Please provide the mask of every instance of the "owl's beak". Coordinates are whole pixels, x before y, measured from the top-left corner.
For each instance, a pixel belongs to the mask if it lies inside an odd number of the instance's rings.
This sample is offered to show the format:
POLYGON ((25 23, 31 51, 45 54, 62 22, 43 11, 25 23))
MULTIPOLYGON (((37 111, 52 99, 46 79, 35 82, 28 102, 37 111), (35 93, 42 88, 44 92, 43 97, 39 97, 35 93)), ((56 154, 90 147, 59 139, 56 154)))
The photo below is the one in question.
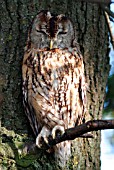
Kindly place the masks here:
POLYGON ((53 47, 53 40, 51 38, 50 43, 50 49, 54 48, 53 47))

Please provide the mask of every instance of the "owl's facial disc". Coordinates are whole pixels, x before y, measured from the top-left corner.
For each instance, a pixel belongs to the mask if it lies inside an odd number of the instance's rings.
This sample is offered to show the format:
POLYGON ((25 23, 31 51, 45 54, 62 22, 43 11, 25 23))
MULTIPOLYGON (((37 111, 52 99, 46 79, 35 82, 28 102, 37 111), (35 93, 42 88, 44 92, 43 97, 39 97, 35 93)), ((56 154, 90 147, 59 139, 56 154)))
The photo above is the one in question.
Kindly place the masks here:
POLYGON ((59 48, 61 49, 68 48, 71 46, 74 35, 74 32, 72 22, 66 17, 63 14, 59 15, 55 15, 51 14, 48 10, 46 13, 46 11, 44 12, 40 12, 35 19, 33 23, 33 25, 32 30, 30 35, 32 44, 36 48, 42 49, 47 48, 53 49, 54 48, 59 48))

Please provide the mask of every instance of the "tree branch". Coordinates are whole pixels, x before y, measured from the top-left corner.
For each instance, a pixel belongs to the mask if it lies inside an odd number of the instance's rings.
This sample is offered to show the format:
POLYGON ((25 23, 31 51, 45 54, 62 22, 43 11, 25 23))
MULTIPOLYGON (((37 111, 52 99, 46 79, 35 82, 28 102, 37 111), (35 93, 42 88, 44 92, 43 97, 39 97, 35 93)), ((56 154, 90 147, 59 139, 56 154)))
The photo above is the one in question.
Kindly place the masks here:
MULTIPOLYGON (((61 136, 59 136, 54 139, 53 140, 51 136, 49 137, 49 141, 48 145, 42 142, 42 146, 41 149, 46 150, 50 149, 51 148, 55 145, 64 141, 69 140, 75 140, 73 139, 81 137, 86 138, 93 138, 93 135, 87 132, 102 130, 109 129, 114 129, 114 120, 92 120, 94 121, 89 121, 85 123, 80 125, 73 128, 66 129, 64 134, 61 136)), ((27 145, 25 146, 27 151, 30 152, 35 152, 36 145, 34 144, 28 144, 28 147, 27 145)))
POLYGON ((66 129, 64 134, 61 136, 54 139, 52 139, 50 140, 49 138, 49 144, 51 148, 52 146, 64 141, 69 140, 74 140, 76 138, 83 137, 82 135, 86 134, 88 132, 101 130, 108 129, 114 129, 114 120, 92 120, 94 121, 89 121, 85 123, 75 127, 74 128, 66 129))
POLYGON ((114 14, 109 8, 109 7, 103 4, 100 4, 101 8, 106 12, 113 18, 114 18, 114 14))
POLYGON ((112 28, 110 22, 109 16, 107 12, 105 12, 105 14, 106 18, 109 31, 110 35, 111 43, 114 50, 114 36, 112 30, 112 28))

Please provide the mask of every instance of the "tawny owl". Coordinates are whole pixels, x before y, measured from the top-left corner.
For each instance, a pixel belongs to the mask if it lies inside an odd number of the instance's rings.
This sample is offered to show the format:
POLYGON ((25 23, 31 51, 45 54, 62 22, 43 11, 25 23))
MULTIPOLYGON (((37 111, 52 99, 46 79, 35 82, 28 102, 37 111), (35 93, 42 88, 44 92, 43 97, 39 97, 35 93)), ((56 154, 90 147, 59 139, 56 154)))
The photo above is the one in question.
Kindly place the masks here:
MULTIPOLYGON (((63 134, 66 129, 77 125, 83 122, 85 113, 86 95, 86 90, 84 73, 84 69, 83 58, 79 50, 72 22, 66 17, 63 14, 59 15, 54 15, 47 11, 40 11, 33 21, 33 23, 29 33, 23 61, 22 71, 23 83, 23 101, 26 114, 27 115, 34 133, 36 137, 36 145, 41 148, 42 144, 42 141, 48 143, 48 138, 50 134, 54 139, 58 133, 63 134)), ((58 144, 54 147, 55 157, 58 162, 60 166, 65 166, 66 160, 67 162, 71 154, 71 141, 66 141, 58 144)))

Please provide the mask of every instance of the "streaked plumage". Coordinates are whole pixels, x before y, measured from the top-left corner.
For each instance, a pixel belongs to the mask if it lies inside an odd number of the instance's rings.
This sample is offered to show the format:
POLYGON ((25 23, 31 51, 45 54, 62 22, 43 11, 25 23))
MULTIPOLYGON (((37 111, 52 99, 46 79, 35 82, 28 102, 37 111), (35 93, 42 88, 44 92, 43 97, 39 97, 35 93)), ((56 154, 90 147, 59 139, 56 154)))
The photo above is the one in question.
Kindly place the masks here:
MULTIPOLYGON (((83 58, 75 42, 75 37, 72 22, 68 18, 63 15, 53 15, 47 11, 41 11, 36 17, 33 22, 32 28, 29 33, 27 44, 23 60, 22 72, 23 82, 23 101, 26 114, 27 115, 34 133, 36 137, 36 143, 39 148, 42 144, 42 136, 44 141, 48 143, 48 137, 50 134, 54 138, 57 134, 57 132, 64 133, 64 130, 68 128, 73 127, 83 122, 85 114, 86 96, 86 89, 85 84, 84 69, 83 58)), ((54 147, 55 152, 55 156, 60 166, 64 166, 71 154, 71 141, 67 141, 59 144, 54 147)))

